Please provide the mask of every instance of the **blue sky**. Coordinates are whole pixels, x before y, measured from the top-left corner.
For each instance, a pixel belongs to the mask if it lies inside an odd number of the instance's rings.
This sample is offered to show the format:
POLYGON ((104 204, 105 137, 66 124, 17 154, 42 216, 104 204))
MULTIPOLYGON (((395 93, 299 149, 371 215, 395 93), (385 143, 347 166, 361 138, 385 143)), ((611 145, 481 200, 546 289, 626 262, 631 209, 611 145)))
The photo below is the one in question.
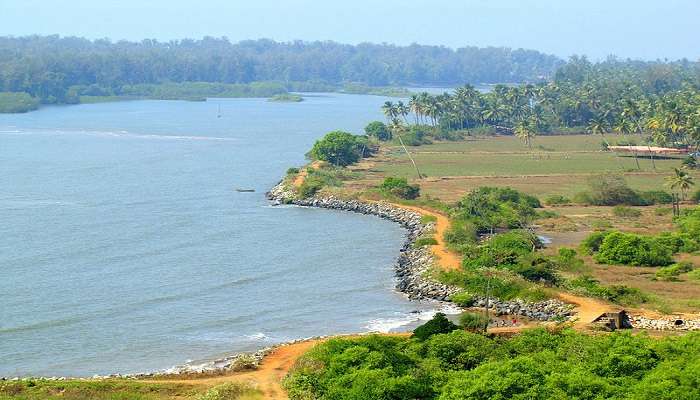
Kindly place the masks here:
POLYGON ((187 37, 226 36, 233 41, 265 37, 277 40, 333 40, 346 43, 370 42, 438 44, 453 47, 469 45, 521 47, 534 49, 564 57, 574 54, 584 54, 594 59, 603 58, 610 54, 626 57, 648 59, 678 58, 699 59, 700 0, 401 0, 358 0, 344 1, 322 0, 0 0, 0 35, 55 34, 102 38, 138 40, 145 38, 164 40, 187 37))

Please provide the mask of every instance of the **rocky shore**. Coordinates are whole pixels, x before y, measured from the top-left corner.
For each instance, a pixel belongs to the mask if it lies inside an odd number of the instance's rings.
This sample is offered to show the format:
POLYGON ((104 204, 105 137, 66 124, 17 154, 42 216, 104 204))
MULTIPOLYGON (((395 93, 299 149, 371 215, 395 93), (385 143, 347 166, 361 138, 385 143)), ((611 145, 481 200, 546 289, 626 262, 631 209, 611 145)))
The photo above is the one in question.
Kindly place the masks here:
MULTIPOLYGON (((317 196, 307 199, 297 199, 295 192, 281 182, 267 193, 267 198, 275 204, 290 204, 353 212, 376 216, 401 224, 407 231, 407 237, 394 268, 397 280, 396 289, 412 300, 430 300, 447 302, 453 294, 457 293, 460 289, 442 283, 430 278, 429 274, 435 260, 427 247, 414 247, 413 244, 418 237, 433 230, 432 224, 421 224, 421 214, 386 203, 343 199, 333 196, 317 196)), ((520 316, 539 321, 565 320, 572 315, 572 306, 557 300, 553 300, 531 303, 520 300, 503 301, 491 299, 489 305, 492 313, 497 316, 506 315, 520 316)), ((484 307, 487 299, 477 296, 473 299, 475 307, 484 307)))

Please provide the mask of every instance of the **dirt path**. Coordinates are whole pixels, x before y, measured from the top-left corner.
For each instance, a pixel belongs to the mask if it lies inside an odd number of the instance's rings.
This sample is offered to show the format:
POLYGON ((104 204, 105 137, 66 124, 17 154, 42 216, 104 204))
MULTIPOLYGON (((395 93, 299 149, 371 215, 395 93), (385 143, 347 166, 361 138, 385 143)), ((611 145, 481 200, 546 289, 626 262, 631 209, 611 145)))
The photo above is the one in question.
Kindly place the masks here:
POLYGON ((587 328, 595 319, 605 312, 615 311, 620 309, 620 307, 609 304, 596 299, 578 296, 569 293, 559 292, 557 295, 560 300, 575 305, 575 311, 578 319, 574 324, 574 328, 581 329, 587 328))
POLYGON ((398 204, 394 204, 395 206, 416 212, 423 215, 429 215, 436 218, 435 227, 435 239, 437 243, 436 245, 430 246, 430 250, 438 260, 440 267, 446 270, 453 270, 461 268, 461 257, 448 249, 447 244, 444 239, 444 235, 450 226, 450 222, 447 216, 440 213, 422 208, 418 207, 398 204))
POLYGON ((143 381, 150 383, 174 383, 206 387, 211 387, 225 383, 232 382, 247 383, 261 391, 263 400, 284 400, 289 399, 281 386, 281 382, 299 357, 322 340, 310 340, 281 346, 266 356, 258 369, 251 371, 232 373, 224 375, 210 376, 196 374, 191 377, 184 378, 176 376, 171 379, 165 378, 143 381))
POLYGON ((301 186, 304 182, 306 178, 308 175, 308 168, 312 168, 316 169, 324 162, 320 161, 313 161, 311 164, 301 169, 295 178, 293 182, 293 186, 297 188, 301 186))

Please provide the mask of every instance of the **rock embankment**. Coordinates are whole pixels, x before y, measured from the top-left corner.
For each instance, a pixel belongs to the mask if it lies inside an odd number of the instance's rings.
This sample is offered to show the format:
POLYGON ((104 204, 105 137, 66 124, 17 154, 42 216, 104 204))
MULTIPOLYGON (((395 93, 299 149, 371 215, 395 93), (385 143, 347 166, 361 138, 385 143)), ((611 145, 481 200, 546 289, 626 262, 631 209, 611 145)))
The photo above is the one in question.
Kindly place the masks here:
MULTIPOLYGON (((267 197, 275 204, 292 204, 302 206, 315 207, 374 215, 398 223, 408 230, 407 237, 394 268, 397 280, 396 289, 405 294, 412 300, 433 300, 447 302, 453 294, 461 290, 430 278, 430 273, 435 261, 434 257, 427 247, 414 247, 413 243, 422 235, 430 232, 434 227, 430 224, 422 224, 419 213, 386 203, 343 199, 333 196, 317 196, 306 199, 297 199, 294 191, 281 182, 267 193, 267 197)), ((489 305, 494 315, 517 315, 540 321, 563 320, 572 315, 572 306, 557 300, 550 300, 534 303, 529 303, 521 300, 503 301, 491 299, 489 305)), ((476 296, 474 300, 474 306, 484 307, 487 299, 476 296)))
POLYGON ((682 317, 672 317, 657 319, 653 319, 641 316, 630 316, 630 322, 633 328, 640 329, 662 330, 667 331, 691 331, 700 330, 700 319, 686 319, 682 317))

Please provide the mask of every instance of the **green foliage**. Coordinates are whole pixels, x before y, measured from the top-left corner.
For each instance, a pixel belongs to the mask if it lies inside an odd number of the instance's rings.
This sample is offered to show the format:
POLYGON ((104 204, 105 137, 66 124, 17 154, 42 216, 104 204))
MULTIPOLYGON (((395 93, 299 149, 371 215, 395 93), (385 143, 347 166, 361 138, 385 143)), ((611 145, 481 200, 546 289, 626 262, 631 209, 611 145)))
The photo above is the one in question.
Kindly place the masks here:
POLYGON ((203 394, 196 397, 196 400, 230 400, 258 398, 257 393, 260 393, 247 385, 235 382, 230 382, 215 386, 208 390, 203 394), (251 396, 256 395, 255 398, 251 396))
POLYGON ((680 232, 687 234, 694 238, 695 238, 696 242, 700 236, 700 207, 693 208, 695 209, 685 211, 676 221, 680 232))
POLYGON ((433 142, 430 139, 430 135, 431 131, 428 127, 416 125, 412 125, 407 132, 401 134, 401 138, 404 144, 408 146, 419 146, 425 144, 429 144, 433 142))
POLYGON ((700 190, 696 190, 690 197, 690 200, 693 202, 700 204, 700 190))
POLYGON ((39 101, 27 93, 21 92, 0 92, 0 113, 23 113, 38 109, 39 101))
POLYGON ((687 157, 683 159, 682 164, 685 168, 691 169, 695 169, 698 168, 698 163, 696 157, 692 155, 688 155, 687 157))
POLYGON ((289 175, 294 175, 299 174, 300 170, 300 169, 295 167, 291 167, 287 169, 286 174, 289 175))
POLYGON ((608 287, 600 285, 600 283, 591 276, 584 275, 569 281, 565 286, 584 295, 601 298, 612 302, 627 306, 637 306, 650 300, 645 294, 638 289, 629 287, 622 285, 613 285, 608 287))
POLYGON ((612 211, 615 216, 623 218, 637 218, 641 216, 641 212, 639 210, 629 207, 619 205, 614 207, 612 211))
POLYGON ((656 279, 660 280, 669 281, 677 281, 679 275, 693 271, 694 267, 693 263, 687 262, 681 262, 665 267, 659 268, 655 275, 656 279))
POLYGON ((639 198, 636 192, 629 187, 623 177, 619 175, 605 174, 589 179, 588 183, 589 189, 588 194, 590 197, 590 204, 602 206, 627 205, 635 205, 639 203, 639 198))
POLYGON ((606 236, 612 232, 610 231, 599 231, 591 234, 582 241, 580 245, 581 250, 585 253, 590 255, 595 253, 599 251, 601 245, 606 236))
POLYGON ((392 139, 392 133, 384 123, 379 121, 373 121, 368 124, 365 128, 365 134, 370 137, 374 137, 381 141, 387 141, 392 139))
POLYGON ((488 324, 488 320, 485 315, 481 313, 468 312, 461 315, 459 320, 461 325, 464 329, 472 332, 485 330, 488 324))
POLYGON ((278 94, 273 96, 268 99, 268 101, 275 102, 301 102, 305 99, 302 96, 294 94, 286 93, 282 94, 278 94))
POLYGON ((673 198, 670 194, 664 191, 660 191, 645 191, 637 192, 639 197, 639 205, 669 204, 672 203, 673 198))
POLYGON ((169 83, 123 85, 117 94, 121 96, 136 97, 141 97, 153 99, 170 100, 181 100, 202 101, 209 97, 224 98, 259 97, 263 98, 286 93, 286 88, 281 83, 267 82, 255 82, 243 84, 234 84, 199 82, 181 82, 177 83, 167 82, 169 83))
POLYGON ((438 243, 435 238, 431 235, 427 235, 429 236, 423 236, 418 238, 413 244, 414 247, 419 247, 437 245, 438 243))
POLYGON ((547 299, 548 295, 539 288, 528 282, 514 272, 509 269, 494 269, 488 270, 481 269, 477 270, 467 270, 443 272, 438 278, 445 283, 453 285, 463 289, 463 292, 455 296, 455 300, 459 302, 468 301, 470 295, 489 296, 503 300, 510 300, 518 298, 528 301, 539 301, 547 299))
POLYGON ((560 195, 551 195, 544 199, 545 204, 550 205, 560 205, 567 204, 571 203, 571 200, 564 196, 560 195))
POLYGON ((583 400, 608 399, 634 400, 641 399, 693 399, 700 396, 697 375, 700 371, 700 333, 658 338, 619 332, 603 335, 588 335, 568 330, 549 332, 544 329, 533 329, 508 339, 487 336, 456 330, 443 334, 437 334, 424 341, 406 338, 382 338, 374 336, 355 339, 334 339, 316 347, 293 369, 285 384, 292 400, 311 399, 379 400, 412 399, 439 400, 516 399, 541 400, 560 399, 583 400))
POLYGON ((605 264, 619 264, 641 266, 664 266, 673 262, 673 249, 667 245, 653 237, 620 232, 611 232, 605 236, 599 248, 597 253, 594 257, 597 262, 605 264))
POLYGON ((341 131, 332 131, 324 136, 323 138, 316 141, 309 154, 312 159, 326 161, 338 166, 346 166, 354 163, 364 156, 363 151, 366 145, 359 136, 355 136, 347 132, 341 131))
POLYGON ((421 216, 421 224, 426 225, 430 223, 434 223, 437 222, 437 217, 433 215, 430 215, 426 214, 421 216))
POLYGON ((463 263, 463 267, 472 269, 498 267, 508 267, 517 265, 523 257, 532 253, 537 247, 541 246, 539 239, 529 231, 521 230, 515 230, 497 234, 491 237, 481 245, 472 249, 472 252, 466 254, 463 263))
POLYGON ((489 232, 496 228, 510 229, 523 227, 536 216, 535 208, 541 207, 540 202, 535 198, 510 188, 481 187, 474 190, 458 202, 457 206, 454 210, 453 215, 458 220, 471 222, 479 232, 489 232))
POLYGON ((434 335, 448 333, 458 329, 459 327, 447 319, 446 314, 437 312, 432 319, 414 330, 412 337, 422 341, 424 341, 434 335))
POLYGON ((444 234, 444 239, 448 246, 452 249, 459 252, 464 252, 465 246, 469 246, 475 243, 478 235, 477 228, 472 222, 461 220, 452 220, 449 229, 444 234))
MULTIPOLYGON (((55 381, 39 379, 16 381, 5 381, 0 379, 0 399, 5 400, 15 399, 20 400, 125 400, 167 400, 175 398, 191 398, 193 394, 192 388, 173 383, 152 383, 121 379, 97 380, 69 380, 55 381)), ((255 397, 248 397, 241 400, 255 399, 255 397)))
POLYGON ((416 199, 420 193, 420 189, 418 185, 410 185, 405 178, 387 177, 380 186, 381 190, 386 193, 403 199, 410 200, 416 199))

